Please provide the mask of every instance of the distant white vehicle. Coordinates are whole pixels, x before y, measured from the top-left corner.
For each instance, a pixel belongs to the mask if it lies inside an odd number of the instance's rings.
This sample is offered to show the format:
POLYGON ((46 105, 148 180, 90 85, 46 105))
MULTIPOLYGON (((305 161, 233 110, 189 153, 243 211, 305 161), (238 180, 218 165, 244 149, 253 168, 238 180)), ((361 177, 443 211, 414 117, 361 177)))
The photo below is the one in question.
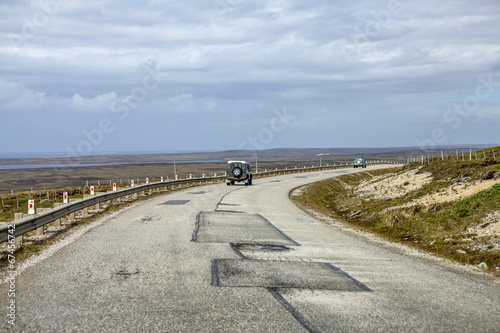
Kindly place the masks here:
POLYGON ((227 166, 226 185, 234 185, 235 182, 244 182, 245 185, 252 185, 252 178, 251 167, 249 163, 245 161, 228 161, 227 166))

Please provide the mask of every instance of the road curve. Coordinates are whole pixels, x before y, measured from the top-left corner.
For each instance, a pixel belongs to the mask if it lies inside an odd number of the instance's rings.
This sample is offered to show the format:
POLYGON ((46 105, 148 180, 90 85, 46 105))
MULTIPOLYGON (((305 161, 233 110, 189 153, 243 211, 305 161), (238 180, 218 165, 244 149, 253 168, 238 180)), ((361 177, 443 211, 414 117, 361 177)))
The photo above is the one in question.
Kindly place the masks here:
POLYGON ((8 324, 9 284, 0 284, 0 299, 2 303, 2 329, 26 332, 85 331, 115 332, 162 331, 205 332, 222 331, 267 332, 500 332, 500 286, 498 280, 480 272, 393 245, 336 224, 327 225, 297 208, 288 198, 289 190, 305 184, 360 170, 343 169, 301 174, 295 174, 256 180, 253 186, 228 186, 220 184, 187 189, 157 197, 104 218, 82 235, 23 272, 16 278, 16 326, 8 324))

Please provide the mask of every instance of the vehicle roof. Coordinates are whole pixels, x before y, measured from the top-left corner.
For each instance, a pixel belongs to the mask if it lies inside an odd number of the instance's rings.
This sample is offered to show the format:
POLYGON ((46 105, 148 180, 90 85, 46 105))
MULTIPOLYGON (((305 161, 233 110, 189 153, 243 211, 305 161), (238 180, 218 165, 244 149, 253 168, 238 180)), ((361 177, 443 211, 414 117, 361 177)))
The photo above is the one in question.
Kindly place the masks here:
POLYGON ((230 163, 249 163, 245 161, 228 161, 227 163, 229 164, 230 163))

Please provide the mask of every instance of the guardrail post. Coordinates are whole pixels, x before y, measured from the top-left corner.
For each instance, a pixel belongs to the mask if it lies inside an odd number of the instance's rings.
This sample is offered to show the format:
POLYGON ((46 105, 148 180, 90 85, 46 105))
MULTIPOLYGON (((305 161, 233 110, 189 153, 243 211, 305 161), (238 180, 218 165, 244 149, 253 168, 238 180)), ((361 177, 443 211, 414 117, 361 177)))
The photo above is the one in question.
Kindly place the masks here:
MULTIPOLYGON (((21 246, 22 246, 23 240, 23 235, 22 235, 15 237, 15 243, 17 248, 21 246)), ((15 213, 14 216, 15 220, 22 219, 24 216, 24 214, 22 213, 15 213)))
POLYGON ((17 248, 21 247, 23 243, 23 235, 21 235, 16 237, 15 238, 15 243, 17 248))
MULTIPOLYGON (((44 226, 42 226, 36 229, 36 234, 39 235, 43 235, 44 233, 44 226)), ((45 208, 36 208, 36 213, 38 214, 48 210, 50 210, 50 207, 49 209, 45 208)))
MULTIPOLYGON (((52 224, 56 227, 61 227, 61 219, 58 219, 52 224)), ((54 203, 54 208, 56 208, 64 205, 64 203, 54 203)))

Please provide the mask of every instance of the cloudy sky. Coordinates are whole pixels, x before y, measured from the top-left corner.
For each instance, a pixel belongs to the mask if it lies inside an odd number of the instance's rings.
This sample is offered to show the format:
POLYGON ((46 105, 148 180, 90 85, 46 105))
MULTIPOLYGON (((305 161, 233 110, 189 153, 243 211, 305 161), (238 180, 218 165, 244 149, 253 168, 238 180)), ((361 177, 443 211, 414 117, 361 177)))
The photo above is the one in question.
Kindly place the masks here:
POLYGON ((238 149, 264 149, 280 147, 373 147, 500 143, 500 2, 496 0, 460 1, 433 1, 385 0, 378 1, 288 0, 192 0, 188 1, 158 0, 143 1, 117 0, 86 1, 80 0, 0 0, 0 152, 66 152, 70 154, 85 155, 107 151, 196 151, 238 149))

